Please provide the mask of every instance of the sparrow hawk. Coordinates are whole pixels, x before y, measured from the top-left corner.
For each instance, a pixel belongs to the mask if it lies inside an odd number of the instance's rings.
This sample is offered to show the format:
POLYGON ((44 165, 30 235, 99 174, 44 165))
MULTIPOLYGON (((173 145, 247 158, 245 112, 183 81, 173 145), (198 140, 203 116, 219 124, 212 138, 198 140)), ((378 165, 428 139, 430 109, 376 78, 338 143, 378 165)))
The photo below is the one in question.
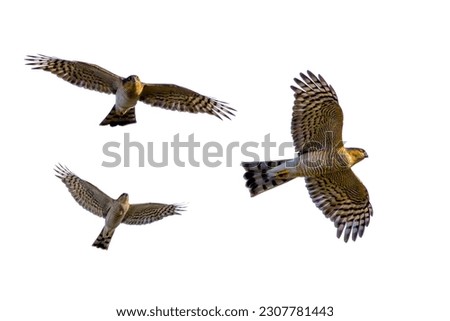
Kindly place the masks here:
POLYGON ((295 97, 291 130, 297 155, 294 159, 259 162, 243 162, 242 165, 246 171, 244 177, 252 197, 291 180, 297 177, 305 177, 306 186, 315 205, 329 218, 334 222, 339 239, 344 232, 344 241, 347 242, 350 236, 354 242, 358 236, 362 237, 365 227, 369 224, 373 211, 366 188, 353 172, 351 167, 369 156, 362 148, 347 148, 343 146, 342 137, 343 113, 334 90, 319 74, 318 78, 308 70, 307 75, 300 73, 302 80, 294 79, 298 87, 291 86, 295 97))
POLYGON ((184 206, 154 203, 134 204, 129 204, 128 194, 122 193, 117 200, 110 197, 92 184, 78 177, 68 169, 61 165, 57 165, 55 169, 57 177, 65 184, 75 200, 85 209, 96 215, 105 219, 105 225, 97 238, 93 244, 96 247, 107 250, 115 230, 121 223, 133 225, 139 225, 148 224, 168 216, 181 214, 180 212, 184 210, 184 206))
POLYGON ((158 107, 192 113, 206 113, 220 118, 224 117, 229 119, 235 110, 227 105, 227 103, 205 96, 186 88, 172 84, 149 84, 141 82, 138 76, 132 75, 124 79, 103 68, 93 64, 77 61, 72 61, 41 55, 34 56, 28 55, 25 59, 33 69, 41 69, 52 73, 74 85, 99 92, 116 95, 115 105, 100 125, 121 126, 136 123, 135 108, 138 101, 158 107))

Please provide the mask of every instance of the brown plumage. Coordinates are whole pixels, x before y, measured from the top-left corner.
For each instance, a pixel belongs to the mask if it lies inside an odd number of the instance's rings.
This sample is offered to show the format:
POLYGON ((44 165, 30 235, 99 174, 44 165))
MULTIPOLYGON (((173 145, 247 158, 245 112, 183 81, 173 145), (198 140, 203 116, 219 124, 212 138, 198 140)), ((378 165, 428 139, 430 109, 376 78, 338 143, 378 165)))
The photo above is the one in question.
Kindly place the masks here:
POLYGON ((92 184, 78 177, 67 168, 61 165, 57 165, 55 169, 57 177, 62 180, 77 203, 85 209, 96 215, 105 219, 105 225, 93 245, 94 246, 107 250, 115 229, 122 223, 132 225, 139 225, 148 224, 172 215, 179 215, 186 208, 182 205, 153 203, 133 204, 129 204, 128 199, 128 194, 122 193, 117 200, 110 197, 92 184))
POLYGON ((41 55, 34 56, 28 55, 25 60, 35 69, 40 69, 52 73, 76 86, 104 93, 117 95, 115 104, 110 112, 100 125, 123 126, 136 122, 135 107, 138 101, 165 109, 193 113, 204 113, 216 116, 220 119, 224 117, 230 119, 234 114, 235 109, 231 108, 224 102, 205 96, 186 88, 171 84, 150 84, 141 82, 138 76, 133 75, 126 78, 121 77, 103 68, 93 64, 77 61, 72 61, 41 55))
POLYGON ((301 79, 294 79, 298 87, 292 86, 295 98, 291 129, 295 147, 298 154, 297 158, 274 161, 258 162, 247 162, 241 163, 246 171, 244 177, 252 197, 285 183, 297 177, 305 177, 306 186, 315 205, 329 218, 335 223, 338 239, 343 233, 345 243, 351 237, 354 241, 358 236, 362 236, 370 221, 373 211, 367 190, 351 169, 352 166, 367 157, 367 153, 363 149, 357 148, 347 148, 343 146, 342 138, 343 114, 335 91, 319 74, 318 78, 308 70, 307 75, 300 73, 301 79))

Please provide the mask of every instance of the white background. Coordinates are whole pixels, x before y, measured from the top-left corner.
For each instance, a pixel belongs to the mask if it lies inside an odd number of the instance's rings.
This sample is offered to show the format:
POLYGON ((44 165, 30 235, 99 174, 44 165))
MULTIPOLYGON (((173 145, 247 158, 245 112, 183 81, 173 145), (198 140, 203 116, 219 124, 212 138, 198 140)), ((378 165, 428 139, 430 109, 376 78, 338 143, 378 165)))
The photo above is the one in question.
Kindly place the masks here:
MULTIPOLYGON (((256 320, 260 305, 334 306, 334 320, 430 319, 448 320, 449 259, 448 156, 449 11, 443 1, 378 1, 371 4, 353 1, 79 1, 3 1, 0 16, 2 40, 1 80, 1 198, 3 207, 0 237, 1 263, 1 320, 117 320, 115 308, 198 307, 246 308, 257 312, 244 320, 256 320), (105 142, 123 142, 124 133, 130 133, 132 140, 160 145, 178 133, 184 141, 192 132, 199 143, 261 142, 268 132, 276 143, 291 142, 292 78, 307 70, 322 74, 335 89, 345 114, 344 137, 347 146, 363 147, 370 157, 353 168, 369 191, 375 214, 363 238, 347 244, 335 237, 335 228, 311 202, 302 178, 251 199, 246 189, 239 163, 245 159, 237 148, 233 154, 233 166, 213 168, 171 165, 163 168, 139 167, 135 155, 131 167, 103 168, 102 161, 112 161, 101 152, 105 142), (33 71, 23 63, 25 55, 37 53, 98 64, 122 76, 138 74, 143 81, 155 83, 175 83, 226 101, 238 110, 235 119, 222 121, 207 115, 194 115, 167 111, 138 103, 137 124, 118 128, 97 126, 114 104, 114 97, 78 88, 44 71, 33 71), (53 167, 59 161, 115 198, 127 191, 131 202, 188 202, 186 213, 144 226, 120 225, 107 252, 90 246, 103 226, 102 220, 79 207, 59 180, 54 177, 53 167)), ((274 148, 270 158, 280 157, 274 148)))

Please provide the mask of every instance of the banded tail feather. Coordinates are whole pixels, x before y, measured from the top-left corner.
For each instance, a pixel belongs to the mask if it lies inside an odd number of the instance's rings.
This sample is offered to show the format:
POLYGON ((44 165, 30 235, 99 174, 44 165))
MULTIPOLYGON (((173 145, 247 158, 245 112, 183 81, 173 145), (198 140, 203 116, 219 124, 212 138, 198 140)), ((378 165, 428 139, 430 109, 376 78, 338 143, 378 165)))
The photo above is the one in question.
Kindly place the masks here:
POLYGON ((113 235, 115 230, 109 231, 111 232, 106 233, 106 236, 104 236, 104 233, 105 227, 104 227, 97 238, 92 245, 93 246, 102 249, 107 250, 111 241, 113 235))
POLYGON ((100 124, 102 126, 109 125, 112 127, 114 127, 118 125, 120 126, 124 126, 129 124, 136 123, 135 108, 135 107, 130 108, 126 113, 122 115, 118 114, 116 110, 114 105, 110 112, 100 124))
POLYGON ((257 162, 242 162, 241 164, 244 168, 246 172, 244 175, 244 179, 246 179, 246 186, 250 190, 251 198, 275 187, 283 184, 298 176, 294 175, 295 171, 294 159, 284 159, 284 160, 257 162))

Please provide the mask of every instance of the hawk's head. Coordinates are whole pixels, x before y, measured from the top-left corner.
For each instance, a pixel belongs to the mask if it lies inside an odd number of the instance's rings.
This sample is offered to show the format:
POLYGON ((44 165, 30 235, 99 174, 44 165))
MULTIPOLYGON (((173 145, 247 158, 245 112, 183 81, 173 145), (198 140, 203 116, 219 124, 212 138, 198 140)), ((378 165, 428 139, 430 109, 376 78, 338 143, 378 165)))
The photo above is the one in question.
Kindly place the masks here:
POLYGON ((124 85, 127 83, 140 83, 140 80, 138 76, 136 75, 132 75, 124 79, 122 80, 124 81, 122 81, 124 85))
POLYGON ((128 194, 126 193, 122 193, 124 194, 121 194, 117 200, 118 201, 121 203, 128 203, 129 197, 128 199, 128 194))
POLYGON ((135 75, 132 75, 122 80, 123 87, 125 90, 129 98, 136 97, 140 95, 144 87, 143 83, 140 81, 139 77, 135 75))
POLYGON ((126 193, 124 193, 120 195, 120 196, 117 200, 119 203, 120 208, 119 211, 119 215, 124 215, 128 210, 130 206, 129 202, 128 201, 128 194, 126 193))
POLYGON ((360 148, 347 148, 348 155, 350 156, 350 162, 351 166, 359 162, 365 158, 368 158, 368 154, 367 153, 364 149, 360 148))

